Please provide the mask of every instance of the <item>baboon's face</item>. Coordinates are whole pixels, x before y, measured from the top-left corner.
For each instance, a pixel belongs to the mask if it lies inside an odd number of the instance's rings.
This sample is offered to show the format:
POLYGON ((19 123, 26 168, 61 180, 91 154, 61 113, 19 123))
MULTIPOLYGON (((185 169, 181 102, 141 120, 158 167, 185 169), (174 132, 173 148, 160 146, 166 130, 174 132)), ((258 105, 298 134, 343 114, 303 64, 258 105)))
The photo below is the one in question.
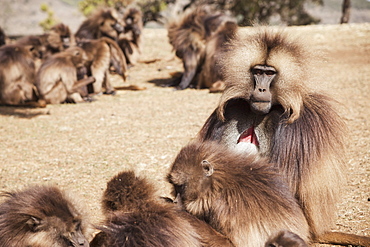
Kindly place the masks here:
POLYGON ((118 35, 124 31, 124 27, 123 26, 118 20, 116 12, 113 11, 109 11, 103 15, 102 19, 100 22, 100 30, 104 35, 109 37, 115 39, 119 36, 118 35))

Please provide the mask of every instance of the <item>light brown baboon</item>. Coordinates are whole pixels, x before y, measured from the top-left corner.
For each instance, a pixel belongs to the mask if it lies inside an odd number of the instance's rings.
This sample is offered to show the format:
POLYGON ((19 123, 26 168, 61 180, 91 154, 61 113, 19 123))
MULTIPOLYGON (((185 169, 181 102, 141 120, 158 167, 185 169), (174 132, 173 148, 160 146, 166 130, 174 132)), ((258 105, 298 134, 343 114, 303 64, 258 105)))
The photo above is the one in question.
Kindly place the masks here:
POLYGON ((309 247, 309 245, 300 237, 296 234, 285 230, 279 232, 275 235, 269 239, 265 246, 266 247, 309 247))
POLYGON ((215 229, 229 238, 235 246, 264 246, 270 236, 279 230, 288 230, 297 234, 307 241, 309 240, 309 228, 304 215, 296 200, 291 193, 288 185, 278 171, 263 158, 253 154, 237 152, 215 142, 202 142, 195 140, 180 151, 172 165, 168 178, 174 187, 174 194, 178 194, 185 209, 191 214, 205 221, 215 229))
POLYGON ((122 76, 123 80, 127 79, 126 78, 127 66, 125 58, 121 50, 115 42, 108 38, 104 37, 96 40, 85 40, 78 42, 78 46, 80 46, 86 53, 88 62, 87 63, 88 76, 92 76, 97 80, 92 84, 92 88, 89 89, 89 93, 97 94, 103 92, 103 86, 106 94, 112 94, 115 92, 113 87, 110 82, 109 75, 109 70, 111 61, 115 61, 114 62, 115 71, 122 76))
POLYGON ((68 26, 62 23, 53 26, 47 34, 45 34, 46 46, 47 51, 48 55, 57 53, 58 52, 62 51, 76 44, 75 39, 73 34, 68 26))
POLYGON ((6 43, 6 38, 7 38, 5 33, 1 27, 0 28, 0 46, 7 44, 6 43))
POLYGON ((0 103, 7 105, 29 106, 38 107, 45 107, 45 102, 39 101, 38 92, 34 84, 35 76, 35 66, 33 58, 33 46, 25 46, 13 44, 14 45, 5 45, 0 48, 0 103))
POLYGON ((142 13, 140 9, 136 7, 128 7, 125 11, 123 17, 123 21, 125 24, 125 28, 124 32, 119 35, 118 43, 124 53, 128 64, 130 65, 134 65, 137 63, 142 51, 142 32, 143 28, 142 13))
POLYGON ((119 34, 124 31, 124 28, 120 22, 117 11, 111 8, 104 8, 95 11, 92 15, 81 24, 75 35, 77 40, 88 39, 97 39, 103 37, 107 37, 114 40, 117 40, 119 34))
POLYGON ((217 232, 204 222, 199 220, 193 216, 182 210, 175 204, 166 202, 160 199, 153 185, 145 179, 137 177, 132 171, 119 173, 108 182, 106 190, 103 195, 102 206, 106 219, 103 225, 98 228, 102 231, 97 234, 93 241, 90 243, 91 247, 119 247, 124 246, 139 247, 144 246, 148 247, 197 246, 233 246, 227 238, 217 232))
POLYGON ((42 60, 45 56, 46 52, 46 41, 44 36, 28 35, 30 36, 25 36, 20 38, 16 40, 15 44, 25 46, 30 46, 34 47, 32 49, 33 59, 35 63, 35 70, 37 71, 41 65, 42 61, 42 60))
POLYGON ((206 54, 206 42, 214 34, 218 27, 224 23, 233 20, 230 17, 222 13, 214 11, 208 6, 203 5, 187 11, 178 20, 170 21, 167 28, 169 41, 177 55, 183 61, 184 73, 178 86, 177 89, 183 89, 187 88, 192 84, 196 84, 197 77, 202 68, 206 54))
POLYGON ((21 191, 8 192, 2 195, 7 198, 0 205, 0 247, 7 247, 34 246, 41 247, 76 247, 89 246, 87 235, 88 226, 79 210, 61 190, 53 186, 33 186, 21 191))
POLYGON ((36 77, 36 85, 41 98, 49 104, 57 104, 66 102, 77 103, 85 102, 84 101, 77 89, 91 83, 93 83, 95 79, 91 77, 84 79, 78 80, 78 72, 82 78, 85 75, 81 75, 81 71, 84 71, 85 64, 87 57, 83 49, 79 47, 71 47, 51 56, 41 65, 36 77))
MULTIPOLYGON (((311 62, 315 61, 308 49, 298 41, 293 39, 281 31, 261 27, 254 29, 256 33, 233 39, 223 51, 218 62, 221 71, 222 79, 226 84, 226 88, 220 99, 219 105, 207 120, 199 133, 200 140, 216 140, 232 149, 243 149, 243 146, 253 147, 260 155, 265 157, 278 168, 288 183, 292 192, 298 200, 309 224, 312 238, 323 242, 334 240, 327 233, 335 220, 336 204, 342 185, 345 181, 343 156, 344 152, 343 137, 346 127, 333 106, 333 100, 329 97, 310 89, 308 85, 316 79, 311 72, 311 62)), ((336 238, 340 241, 346 241, 350 235, 336 238)))

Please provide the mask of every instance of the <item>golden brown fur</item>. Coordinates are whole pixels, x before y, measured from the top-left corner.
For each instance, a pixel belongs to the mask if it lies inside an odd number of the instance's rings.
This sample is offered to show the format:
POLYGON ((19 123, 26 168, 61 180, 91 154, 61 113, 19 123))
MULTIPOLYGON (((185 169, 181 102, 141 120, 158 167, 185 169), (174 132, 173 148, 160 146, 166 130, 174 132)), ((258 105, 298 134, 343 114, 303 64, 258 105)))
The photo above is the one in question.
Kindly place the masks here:
POLYGON ((168 32, 169 41, 177 55, 183 61, 184 73, 177 88, 180 89, 184 89, 188 87, 197 80, 196 78, 201 70, 206 56, 206 46, 207 40, 217 32, 218 28, 226 22, 231 21, 231 18, 219 12, 213 11, 209 6, 203 5, 185 12, 178 20, 170 21, 167 28, 168 32))
MULTIPOLYGON (((41 66, 36 77, 36 85, 41 98, 45 100, 49 104, 57 104, 67 102, 79 103, 84 101, 79 93, 74 89, 78 81, 77 71, 84 67, 87 57, 83 49, 79 47, 71 47, 63 51, 55 54, 48 58, 41 66)), ((86 86, 86 82, 85 85, 78 85, 81 86, 86 86)))
POLYGON ((278 168, 290 186, 292 192, 298 200, 304 212, 310 227, 312 238, 320 241, 333 224, 336 210, 336 203, 339 197, 342 186, 345 182, 343 162, 345 125, 335 110, 334 102, 330 97, 310 89, 309 85, 315 83, 311 65, 315 58, 311 56, 308 49, 298 41, 292 39, 283 32, 271 30, 267 28, 254 28, 255 32, 233 40, 224 50, 218 62, 221 70, 222 78, 226 83, 226 88, 220 100, 219 105, 206 122, 199 133, 199 137, 203 140, 215 140, 231 148, 237 147, 239 136, 252 126, 259 143, 258 150, 259 154, 265 157, 278 168), (256 65, 273 67, 277 71, 269 89, 272 95, 271 107, 267 113, 257 113, 251 107, 253 101, 252 97, 254 90, 254 76, 251 72, 256 65))
POLYGON ((291 193, 287 184, 283 181, 283 177, 278 174, 277 170, 264 159, 252 154, 237 153, 216 142, 202 142, 195 140, 181 150, 173 163, 168 177, 170 182, 174 185, 175 193, 179 194, 186 210, 190 213, 205 221, 218 231, 228 237, 237 246, 264 246, 270 236, 279 230, 287 229, 301 236, 305 240, 309 240, 309 228, 304 215, 297 202, 291 193))
POLYGON ((47 247, 76 247, 89 246, 86 238, 88 226, 82 215, 76 207, 64 193, 56 187, 52 186, 33 186, 20 191, 16 191, 3 194, 6 198, 0 205, 0 247, 18 247, 22 246, 47 247))
POLYGON ((136 7, 130 7, 125 10, 123 18, 125 25, 125 31, 119 37, 118 43, 124 53, 128 64, 135 65, 138 61, 142 51, 142 34, 143 28, 142 13, 140 9, 136 7))
POLYGON ((68 26, 62 23, 53 26, 50 30, 45 36, 46 36, 47 46, 46 45, 47 51, 48 53, 53 54, 64 50, 76 44, 75 39, 73 34, 68 26))
POLYGON ((92 87, 89 91, 89 93, 97 94, 103 92, 103 87, 105 90, 104 92, 110 94, 114 92, 114 89, 110 82, 109 75, 109 70, 111 61, 115 61, 114 64, 116 68, 116 72, 122 76, 123 80, 127 79, 126 78, 127 68, 126 60, 122 52, 116 43, 108 38, 104 37, 96 40, 87 40, 81 41, 77 44, 86 52, 88 62, 87 65, 88 71, 88 75, 94 77, 96 81, 92 85, 92 87))
POLYGON ((75 35, 77 40, 90 39, 97 39, 103 37, 107 37, 114 40, 117 40, 119 34, 123 31, 123 27, 120 22, 118 16, 117 12, 112 8, 103 8, 97 10, 88 18, 81 24, 75 35))
POLYGON ((33 46, 24 46, 13 44, 15 45, 5 45, 0 48, 0 103, 10 105, 26 105, 38 107, 44 107, 45 105, 42 101, 38 102, 38 93, 34 84, 35 76, 35 66, 32 52, 33 46))
POLYGON ((103 209, 106 219, 103 226, 98 228, 102 231, 94 239, 91 243, 91 247, 105 247, 109 246, 114 247, 128 246, 133 247, 146 246, 150 247, 181 246, 233 246, 228 239, 218 233, 205 223, 199 220, 178 208, 176 204, 164 202, 157 197, 157 193, 153 185, 145 179, 137 177, 132 170, 128 172, 122 172, 115 176, 108 182, 106 191, 104 192, 102 204, 103 209))

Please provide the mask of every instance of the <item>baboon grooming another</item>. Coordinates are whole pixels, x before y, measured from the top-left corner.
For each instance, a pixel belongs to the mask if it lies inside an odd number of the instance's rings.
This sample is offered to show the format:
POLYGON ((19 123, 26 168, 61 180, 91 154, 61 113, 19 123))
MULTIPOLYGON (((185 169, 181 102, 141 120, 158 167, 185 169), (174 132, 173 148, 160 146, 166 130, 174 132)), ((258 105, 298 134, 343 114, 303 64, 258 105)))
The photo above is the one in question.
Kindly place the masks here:
POLYGON ((174 161, 168 176, 169 182, 173 184, 175 194, 180 197, 184 207, 190 214, 194 215, 210 224, 215 229, 229 238, 235 246, 262 247, 276 231, 287 229, 299 235, 305 240, 309 240, 309 228, 304 215, 296 200, 291 193, 289 187, 275 168, 268 164, 266 159, 261 158, 257 155, 251 154, 239 153, 229 149, 223 145, 213 142, 200 142, 195 140, 181 150, 174 161))
POLYGON ((89 244, 86 238, 87 226, 81 214, 75 206, 61 190, 53 186, 34 186, 21 191, 9 192, 2 195, 7 197, 0 205, 0 247, 24 247, 28 246, 41 247, 88 247, 89 244))
MULTIPOLYGON (((206 55, 206 51, 207 41, 214 35, 218 35, 217 32, 223 29, 221 27, 227 22, 237 22, 232 18, 219 12, 213 11, 209 6, 203 5, 190 10, 183 15, 179 20, 171 21, 168 26, 168 33, 169 41, 175 51, 177 56, 183 61, 184 71, 181 81, 177 87, 179 89, 184 89, 188 87, 193 83, 194 83, 202 68, 206 55)), ((202 84, 203 87, 208 85, 202 84)))
POLYGON ((45 102, 39 101, 38 92, 34 84, 35 76, 35 64, 33 58, 33 46, 25 46, 13 44, 14 45, 5 45, 0 48, 0 104, 24 106, 45 107, 45 102))
POLYGON ((182 210, 174 204, 166 202, 160 199, 153 185, 145 179, 137 177, 132 171, 119 173, 108 182, 106 190, 103 195, 102 206, 106 219, 103 225, 99 229, 101 230, 90 244, 93 247, 121 247, 125 246, 130 247, 139 247, 144 246, 148 247, 197 246, 226 246, 231 247, 233 246, 227 238, 217 232, 204 222, 199 220, 193 216, 182 210))
POLYGON ((71 47, 63 51, 55 54, 48 58, 41 66, 37 74, 36 81, 36 85, 40 94, 40 97, 45 100, 49 104, 57 104, 67 102, 80 103, 84 101, 78 91, 78 88, 88 86, 86 85, 92 83, 96 80, 92 77, 84 79, 78 80, 78 72, 84 71, 85 64, 87 57, 83 49, 79 47, 71 47))
MULTIPOLYGON (((342 184, 345 182, 343 157, 345 125, 336 112, 331 98, 325 95, 310 89, 309 83, 315 83, 310 64, 317 59, 312 57, 306 47, 283 32, 261 27, 255 29, 255 33, 233 39, 224 49, 218 62, 221 73, 222 79, 226 84, 226 88, 220 99, 219 105, 207 120, 199 133, 199 139, 204 140, 214 140, 232 149, 238 149, 248 142, 262 156, 266 157, 280 172, 284 176, 290 187, 291 192, 298 200, 309 224, 312 238, 321 242, 340 243, 352 243, 344 241, 350 240, 352 235, 338 234, 344 237, 332 237, 334 233, 327 234, 333 224, 336 210, 335 205, 338 199, 342 184)), ((363 238, 351 244, 370 245, 368 238, 353 235, 356 239, 363 238)))

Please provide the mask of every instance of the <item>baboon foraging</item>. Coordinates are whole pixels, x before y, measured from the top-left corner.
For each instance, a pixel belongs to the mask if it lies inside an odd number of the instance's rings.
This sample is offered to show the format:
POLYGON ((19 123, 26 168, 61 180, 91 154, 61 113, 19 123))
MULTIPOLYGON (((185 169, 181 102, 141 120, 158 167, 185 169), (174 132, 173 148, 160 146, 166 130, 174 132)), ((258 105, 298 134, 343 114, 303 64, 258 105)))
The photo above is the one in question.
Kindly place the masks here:
POLYGON ((81 24, 75 35, 76 39, 79 41, 85 39, 97 39, 103 37, 107 37, 114 40, 117 40, 119 34, 124 31, 124 28, 120 22, 117 11, 112 8, 104 8, 95 11, 92 15, 81 24))
POLYGON ((115 68, 116 73, 122 76, 123 80, 127 79, 126 78, 127 66, 126 60, 122 52, 117 43, 108 38, 104 37, 96 40, 85 40, 78 42, 78 46, 82 48, 86 53, 88 61, 86 67, 87 65, 88 76, 93 76, 96 81, 92 84, 92 88, 89 88, 89 93, 97 94, 103 92, 103 86, 106 94, 112 94, 115 92, 113 87, 110 82, 109 75, 109 71, 110 65, 112 61, 115 68))
POLYGON ((5 45, 0 48, 0 104, 22 106, 45 107, 45 102, 39 101, 38 92, 34 84, 35 76, 35 66, 33 58, 33 46, 23 46, 15 44, 10 45, 5 45))
POLYGON ((236 152, 216 142, 202 142, 195 140, 180 151, 172 165, 168 178, 173 185, 175 194, 179 194, 184 207, 189 213, 205 221, 215 229, 229 238, 235 246, 264 246, 270 236, 278 230, 287 229, 297 234, 307 241, 309 240, 309 228, 304 215, 296 200, 291 193, 288 185, 274 167, 268 164, 267 160, 254 154, 236 152))
POLYGON ((124 32, 120 34, 118 41, 117 41, 123 52, 127 60, 127 64, 134 65, 137 63, 142 51, 142 32, 143 28, 142 13, 140 9, 136 7, 128 7, 124 13, 123 20, 125 24, 125 28, 124 32))
POLYGON ((70 47, 75 45, 75 39, 73 34, 68 26, 62 23, 61 23, 54 25, 50 30, 45 36, 45 38, 47 43, 46 48, 48 53, 53 54, 64 50, 70 47))
POLYGON ((120 247, 125 246, 134 247, 145 246, 149 247, 182 246, 233 246, 228 239, 217 232, 204 222, 199 220, 176 206, 176 204, 165 202, 159 198, 153 185, 145 179, 137 177, 133 171, 122 172, 115 176, 108 182, 106 190, 103 195, 102 206, 106 219, 103 226, 99 227, 100 231, 90 244, 93 247, 120 247))
POLYGON ((0 205, 0 247, 7 247, 32 246, 43 247, 74 247, 89 246, 86 236, 88 228, 86 223, 78 209, 76 207, 61 190, 54 186, 33 186, 21 191, 9 192, 2 195, 7 198, 0 205))
POLYGON ((67 102, 79 103, 84 101, 77 89, 77 88, 86 86, 96 80, 92 77, 84 79, 78 80, 78 77, 84 77, 85 70, 85 64, 87 57, 83 49, 79 47, 71 47, 63 51, 55 54, 48 58, 41 66, 36 77, 36 85, 41 98, 45 100, 49 104, 57 104, 67 102))
MULTIPOLYGON (((336 210, 335 205, 339 196, 341 185, 345 182, 343 157, 345 125, 334 109, 333 101, 330 97, 310 89, 309 84, 315 82, 315 78, 312 74, 310 64, 318 58, 313 58, 308 50, 298 41, 293 39, 283 32, 261 27, 255 29, 255 33, 233 39, 224 49, 218 62, 221 71, 222 79, 226 84, 226 88, 220 99, 219 105, 207 120, 198 135, 201 140, 214 140, 232 149, 237 148, 245 142, 251 144, 260 155, 267 158, 271 164, 277 167, 288 183, 292 192, 297 199, 303 210, 310 227, 312 239, 322 242, 331 241, 335 238, 326 238, 332 236, 327 234, 333 224, 336 210)), ((342 241, 350 238, 348 234, 336 233, 342 236, 335 239, 342 241)), ((361 242, 366 244, 370 246, 370 242, 361 242)))
POLYGON ((309 247, 307 243, 300 237, 298 235, 291 232, 284 230, 286 231, 281 231, 271 238, 269 240, 266 244, 265 247, 309 247))
POLYGON ((178 86, 177 89, 184 89, 195 83, 196 80, 203 65, 206 54, 206 50, 207 40, 215 34, 219 27, 223 25, 223 23, 232 21, 235 22, 232 18, 224 14, 213 11, 209 6, 204 5, 196 7, 195 9, 189 9, 179 20, 171 21, 168 26, 168 38, 175 51, 177 56, 183 61, 184 73, 178 86))

